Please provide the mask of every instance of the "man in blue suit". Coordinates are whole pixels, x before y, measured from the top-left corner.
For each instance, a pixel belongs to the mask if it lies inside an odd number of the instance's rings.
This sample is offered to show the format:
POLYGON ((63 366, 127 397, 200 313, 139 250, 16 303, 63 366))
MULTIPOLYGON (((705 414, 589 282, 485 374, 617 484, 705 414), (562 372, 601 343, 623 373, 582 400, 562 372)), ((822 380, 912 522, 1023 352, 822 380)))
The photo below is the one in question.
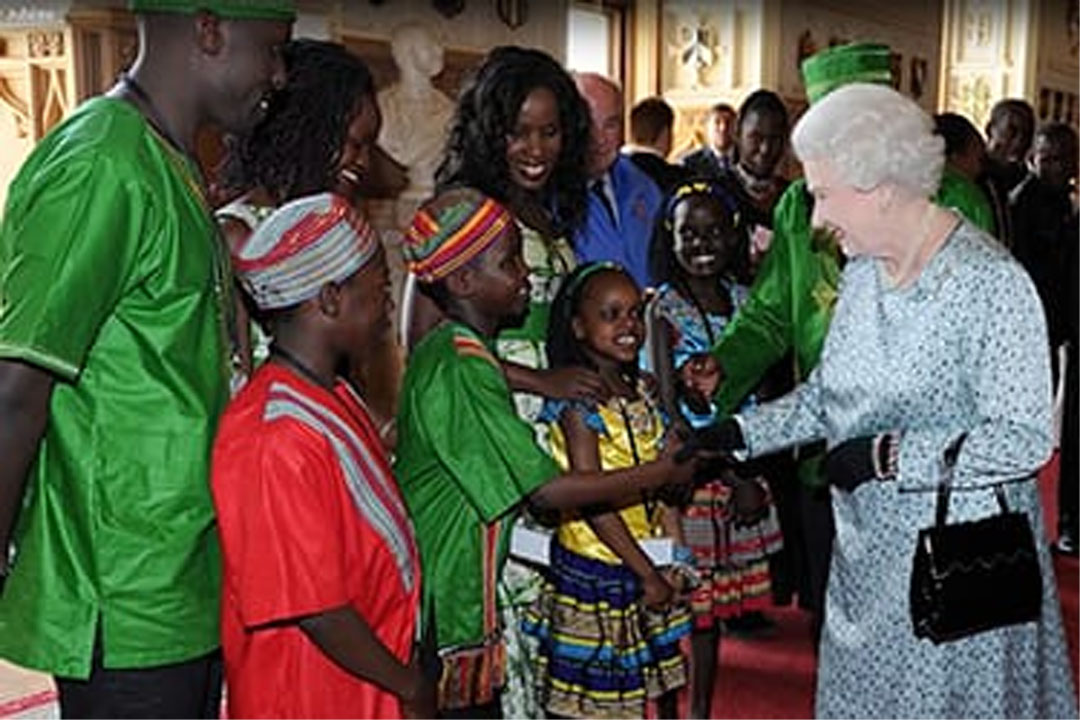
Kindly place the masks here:
POLYGON ((575 236, 575 251, 579 261, 586 262, 599 260, 614 261, 624 266, 642 288, 652 285, 649 270, 649 245, 654 223, 663 199, 660 189, 634 162, 619 152, 624 140, 624 109, 621 88, 606 77, 591 72, 575 75, 578 88, 589 106, 591 119, 590 144, 586 167, 589 177, 589 194, 586 220, 575 236))

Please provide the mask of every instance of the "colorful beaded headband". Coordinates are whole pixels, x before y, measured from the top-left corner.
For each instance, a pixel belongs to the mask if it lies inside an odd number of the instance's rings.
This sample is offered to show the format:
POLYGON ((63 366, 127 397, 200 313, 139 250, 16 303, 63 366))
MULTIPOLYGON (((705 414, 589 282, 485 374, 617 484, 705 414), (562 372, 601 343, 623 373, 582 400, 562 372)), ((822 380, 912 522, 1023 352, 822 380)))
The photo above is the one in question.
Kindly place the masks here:
POLYGON ((431 283, 444 278, 486 250, 505 230, 512 220, 510 213, 493 199, 479 196, 484 199, 475 201, 464 200, 450 204, 433 212, 423 207, 417 212, 403 241, 403 251, 410 270, 422 282, 431 283))

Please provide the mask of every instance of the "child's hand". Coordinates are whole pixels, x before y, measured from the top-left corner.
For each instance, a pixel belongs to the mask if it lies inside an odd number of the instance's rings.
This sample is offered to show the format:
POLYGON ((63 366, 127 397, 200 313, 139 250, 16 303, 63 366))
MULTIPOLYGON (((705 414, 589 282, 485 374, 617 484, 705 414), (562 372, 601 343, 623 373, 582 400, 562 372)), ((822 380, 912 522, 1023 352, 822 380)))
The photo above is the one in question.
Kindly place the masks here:
POLYGON ((542 396, 555 399, 582 400, 598 403, 605 403, 614 393, 598 373, 581 367, 564 367, 555 369, 536 370, 536 384, 542 396))
POLYGON ((733 516, 733 521, 736 527, 744 527, 756 524, 767 516, 769 508, 767 490, 763 482, 757 478, 744 478, 736 476, 731 484, 732 490, 731 504, 733 516))
POLYGON ((689 398, 696 401, 704 406, 708 404, 720 383, 721 379, 721 371, 719 365, 711 354, 704 353, 693 356, 679 368, 679 374, 680 380, 689 398))
POLYGON ((661 610, 668 606, 674 598, 675 592, 671 584, 655 569, 644 578, 642 583, 643 589, 643 603, 646 607, 656 610, 661 610))
POLYGON ((773 230, 761 225, 754 225, 750 235, 749 250, 749 259, 751 263, 756 265, 766 253, 771 245, 773 234, 773 230))

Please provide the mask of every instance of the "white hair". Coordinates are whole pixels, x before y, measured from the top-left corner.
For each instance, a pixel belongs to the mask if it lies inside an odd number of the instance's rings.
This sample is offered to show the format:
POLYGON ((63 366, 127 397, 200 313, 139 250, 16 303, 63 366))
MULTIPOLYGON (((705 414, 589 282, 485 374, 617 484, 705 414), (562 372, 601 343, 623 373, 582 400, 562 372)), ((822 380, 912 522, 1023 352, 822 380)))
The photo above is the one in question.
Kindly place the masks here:
POLYGON ((810 107, 797 123, 792 134, 792 146, 800 161, 828 161, 841 180, 860 190, 869 190, 883 183, 891 183, 928 198, 937 192, 944 164, 944 139, 934 133, 933 121, 915 102, 888 86, 868 83, 853 83, 836 89, 810 107))

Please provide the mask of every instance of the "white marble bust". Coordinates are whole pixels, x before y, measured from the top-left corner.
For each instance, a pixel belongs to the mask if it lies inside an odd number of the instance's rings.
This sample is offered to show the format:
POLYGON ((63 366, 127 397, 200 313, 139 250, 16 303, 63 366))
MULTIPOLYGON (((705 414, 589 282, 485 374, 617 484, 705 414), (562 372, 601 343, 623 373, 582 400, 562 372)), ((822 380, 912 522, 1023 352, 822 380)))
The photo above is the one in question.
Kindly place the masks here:
POLYGON ((432 79, 443 70, 443 48, 426 26, 410 22, 395 28, 391 38, 392 55, 399 70, 398 81, 379 92, 377 98, 383 117, 378 144, 392 157, 408 169, 409 185, 403 192, 401 200, 423 199, 432 193, 435 171, 443 155, 447 132, 454 110, 454 103, 432 84, 432 79))

